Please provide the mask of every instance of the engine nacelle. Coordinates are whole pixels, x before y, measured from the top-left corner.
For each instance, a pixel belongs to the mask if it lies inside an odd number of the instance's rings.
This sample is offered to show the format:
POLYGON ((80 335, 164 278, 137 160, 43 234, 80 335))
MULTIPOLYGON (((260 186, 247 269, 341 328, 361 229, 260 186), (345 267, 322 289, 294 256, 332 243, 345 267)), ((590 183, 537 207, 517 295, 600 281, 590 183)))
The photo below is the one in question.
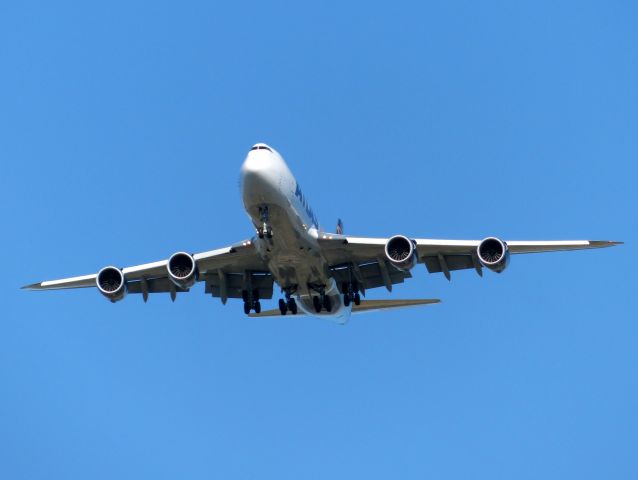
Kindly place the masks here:
POLYGON ((495 272, 500 273, 508 266, 510 255, 509 248, 505 242, 495 237, 488 237, 481 241, 477 249, 477 253, 480 263, 485 267, 495 272))
POLYGON ((414 242, 408 238, 402 235, 395 235, 388 240, 385 246, 385 254, 387 258, 394 267, 400 270, 405 271, 411 270, 417 264, 417 256, 414 242))
POLYGON ((167 264, 168 275, 170 280, 177 286, 184 289, 189 289, 194 285, 198 278, 198 272, 196 263, 192 255, 184 252, 177 252, 170 257, 167 264))
POLYGON ((99 271, 96 278, 96 285, 101 294, 105 296, 109 300, 114 303, 123 299, 127 292, 127 283, 121 270, 112 266, 107 266, 99 271))

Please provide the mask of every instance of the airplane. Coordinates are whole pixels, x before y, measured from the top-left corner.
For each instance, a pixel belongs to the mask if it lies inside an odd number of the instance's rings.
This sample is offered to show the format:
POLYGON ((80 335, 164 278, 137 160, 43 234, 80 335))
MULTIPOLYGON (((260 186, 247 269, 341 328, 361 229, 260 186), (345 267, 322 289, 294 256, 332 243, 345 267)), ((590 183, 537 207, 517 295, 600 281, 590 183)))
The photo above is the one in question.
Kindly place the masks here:
POLYGON ((419 263, 423 263, 429 273, 442 273, 450 281, 453 270, 474 269, 481 277, 484 269, 500 273, 508 267, 511 254, 534 253, 610 247, 623 242, 580 240, 556 241, 506 241, 494 236, 478 240, 452 240, 411 238, 400 234, 387 238, 372 238, 344 235, 342 220, 338 221, 335 234, 324 231, 309 201, 283 158, 275 149, 264 143, 257 143, 249 151, 241 167, 241 195, 245 209, 255 229, 253 237, 223 248, 195 254, 182 251, 175 253, 166 260, 123 268, 108 266, 93 274, 31 284, 21 288, 32 290, 45 290, 96 287, 101 294, 113 303, 120 301, 128 294, 141 294, 145 303, 151 293, 168 293, 174 302, 178 293, 187 292, 197 283, 204 283, 204 292, 220 299, 224 305, 229 298, 242 298, 245 314, 255 317, 294 315, 302 314, 330 319, 341 324, 346 323, 352 313, 399 308, 437 303, 438 299, 386 300, 367 300, 360 298, 373 288, 384 287, 391 292, 393 286, 411 278, 411 270, 419 263), (283 292, 276 309, 261 311, 261 299, 272 299, 275 282, 283 292))

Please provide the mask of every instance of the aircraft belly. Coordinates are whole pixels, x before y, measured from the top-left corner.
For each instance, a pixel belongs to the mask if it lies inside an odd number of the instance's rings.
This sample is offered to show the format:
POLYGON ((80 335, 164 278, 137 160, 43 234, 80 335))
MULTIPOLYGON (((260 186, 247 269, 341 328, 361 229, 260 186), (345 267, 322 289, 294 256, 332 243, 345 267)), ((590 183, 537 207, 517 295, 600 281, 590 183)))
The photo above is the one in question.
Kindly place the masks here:
POLYGON ((321 254, 316 238, 309 233, 308 227, 286 197, 279 192, 262 190, 259 195, 244 198, 246 209, 255 227, 260 226, 260 208, 268 207, 268 223, 272 229, 272 238, 255 238, 254 242, 257 250, 266 263, 276 282, 283 289, 296 286, 295 295, 299 309, 308 315, 328 318, 338 323, 345 323, 350 316, 351 306, 345 307, 342 296, 335 281, 331 276, 327 263, 321 254), (323 310, 317 314, 313 302, 313 296, 317 296, 322 286, 325 294, 330 297, 331 311, 323 310))

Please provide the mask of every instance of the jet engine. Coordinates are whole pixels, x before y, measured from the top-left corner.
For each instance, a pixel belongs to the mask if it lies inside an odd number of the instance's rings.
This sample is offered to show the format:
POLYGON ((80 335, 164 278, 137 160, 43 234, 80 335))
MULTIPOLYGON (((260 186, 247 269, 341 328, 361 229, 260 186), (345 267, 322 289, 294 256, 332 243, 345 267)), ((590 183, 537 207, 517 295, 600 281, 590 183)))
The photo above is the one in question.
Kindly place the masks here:
POLYGON ((388 240, 385 246, 385 254, 387 258, 394 267, 400 270, 405 271, 411 270, 417 264, 417 256, 414 242, 408 238, 402 235, 395 235, 388 240))
POLYGON ((121 270, 112 266, 107 266, 99 271, 96 278, 96 284, 99 291, 109 300, 114 303, 123 299, 127 292, 127 283, 121 270))
POLYGON ((481 241, 477 249, 477 253, 480 263, 485 267, 495 272, 500 273, 508 266, 510 255, 509 248, 505 242, 495 237, 488 237, 481 241))
POLYGON ((188 289, 194 285, 198 277, 198 272, 196 263, 192 255, 184 252, 179 252, 172 255, 168 261, 167 265, 168 275, 171 281, 177 286, 184 289, 188 289))

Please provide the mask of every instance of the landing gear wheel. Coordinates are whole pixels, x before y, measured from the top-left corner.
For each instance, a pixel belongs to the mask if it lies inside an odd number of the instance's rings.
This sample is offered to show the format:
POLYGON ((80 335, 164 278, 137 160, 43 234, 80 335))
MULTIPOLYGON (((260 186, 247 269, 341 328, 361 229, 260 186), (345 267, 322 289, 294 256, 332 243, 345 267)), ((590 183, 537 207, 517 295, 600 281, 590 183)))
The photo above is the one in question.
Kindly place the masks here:
POLYGON ((254 303, 254 307, 255 313, 259 314, 261 311, 261 305, 259 301, 255 301, 254 303))
POLYGON ((358 293, 357 292, 354 296, 354 304, 358 306, 358 304, 359 306, 361 301, 360 297, 360 294, 358 293))
POLYGON ((266 237, 270 239, 272 238, 272 231, 271 227, 267 227, 266 230, 266 237))
POLYGON ((258 228, 260 229, 257 229, 258 237, 261 239, 265 238, 264 237, 264 230, 262 228, 258 228))
POLYGON ((332 307, 332 303, 330 297, 327 295, 326 294, 323 298, 323 306, 327 312, 331 312, 332 307))
POLYGON ((347 293, 345 294, 344 295, 343 302, 345 307, 347 307, 349 306, 351 302, 351 298, 349 294, 347 293))
POLYGON ((251 308, 249 303, 248 302, 244 302, 244 312, 247 316, 250 312, 251 308))
MULTIPOLYGON (((279 308, 281 315, 286 315, 288 308, 287 304, 286 303, 283 299, 279 299, 279 308)), ((292 309, 291 310, 292 312, 292 309)))
POLYGON ((319 296, 314 296, 313 299, 313 305, 317 313, 321 312, 322 307, 322 303, 319 296))
POLYGON ((293 315, 296 315, 298 311, 297 305, 296 302, 293 298, 291 298, 288 300, 287 307, 293 315))

